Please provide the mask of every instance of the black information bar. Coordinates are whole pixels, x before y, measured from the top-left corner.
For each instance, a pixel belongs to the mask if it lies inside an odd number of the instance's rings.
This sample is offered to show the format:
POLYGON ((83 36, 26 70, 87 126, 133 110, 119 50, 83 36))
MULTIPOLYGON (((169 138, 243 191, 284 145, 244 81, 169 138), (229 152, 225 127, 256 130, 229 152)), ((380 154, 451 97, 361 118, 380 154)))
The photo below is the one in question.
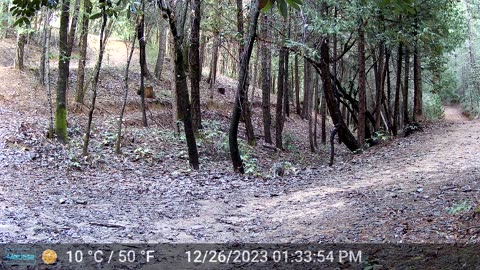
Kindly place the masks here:
POLYGON ((446 269, 480 269, 480 244, 256 244, 252 243, 244 244, 239 243, 219 244, 15 244, 0 244, 0 269, 60 269, 64 270, 77 269, 219 269, 377 269, 433 269, 437 270, 446 269))

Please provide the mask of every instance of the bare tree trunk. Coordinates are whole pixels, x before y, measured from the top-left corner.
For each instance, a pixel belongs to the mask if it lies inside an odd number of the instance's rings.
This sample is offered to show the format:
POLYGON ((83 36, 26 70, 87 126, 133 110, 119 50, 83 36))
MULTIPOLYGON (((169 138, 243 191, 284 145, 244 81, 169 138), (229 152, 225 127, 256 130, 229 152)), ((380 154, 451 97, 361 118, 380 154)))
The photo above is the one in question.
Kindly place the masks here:
POLYGON ((198 132, 198 130, 202 128, 201 119, 200 96, 201 65, 200 60, 199 50, 200 46, 200 31, 201 13, 200 9, 201 5, 201 0, 193 0, 192 3, 191 24, 190 43, 190 55, 189 59, 190 65, 191 93, 192 115, 192 122, 194 134, 198 132))
POLYGON ((48 35, 51 33, 49 26, 51 18, 51 13, 50 9, 46 8, 44 8, 44 12, 45 16, 43 25, 42 44, 42 53, 40 62, 39 73, 39 82, 41 85, 45 85, 46 75, 46 66, 47 62, 46 59, 48 55, 47 51, 49 51, 48 49, 49 45, 47 42, 49 39, 48 35))
POLYGON ((83 0, 83 12, 82 23, 80 33, 80 57, 78 65, 77 76, 77 86, 75 98, 75 101, 83 104, 84 100, 84 96, 86 91, 85 80, 85 72, 86 62, 88 43, 89 21, 90 21, 89 17, 92 11, 92 4, 90 0, 83 0))
POLYGON ((126 64, 124 77, 123 82, 124 80, 124 89, 125 89, 120 113, 117 126, 117 138, 115 146, 115 153, 120 155, 121 151, 121 145, 122 127, 123 117, 127 101, 129 88, 128 84, 129 70, 130 65, 133 54, 134 53, 136 37, 136 32, 134 33, 130 47, 130 51, 128 54, 127 62, 126 64))
POLYGON ((283 90, 284 97, 284 101, 283 99, 284 105, 283 104, 284 109, 283 114, 284 114, 283 118, 285 121, 285 116, 288 117, 290 116, 289 99, 289 54, 288 50, 285 50, 284 63, 285 67, 284 70, 285 74, 284 75, 284 92, 283 90))
POLYGON ((395 137, 398 133, 399 124, 400 102, 401 79, 402 70, 402 67, 403 49, 402 43, 400 43, 398 47, 397 63, 396 84, 395 89, 394 110, 393 123, 393 127, 392 132, 395 137))
POLYGON ((306 82, 309 82, 312 73, 311 71, 311 67, 307 60, 305 60, 304 63, 304 85, 303 108, 302 115, 304 119, 309 119, 310 116, 308 114, 310 111, 310 103, 309 105, 310 100, 309 98, 311 89, 309 89, 309 84, 306 82))
POLYGON ((321 115, 322 119, 321 120, 321 140, 323 145, 326 145, 326 111, 327 113, 326 104, 325 96, 326 95, 322 94, 321 105, 321 115))
POLYGON ((423 107, 422 79, 421 70, 421 57, 418 46, 417 44, 414 51, 414 100, 413 119, 415 122, 419 122, 424 120, 423 110, 422 105, 423 107))
MULTIPOLYGON (((140 82, 140 93, 141 101, 142 119, 142 123, 144 127, 148 126, 146 114, 145 91, 144 81, 146 74, 146 47, 144 33, 144 28, 145 24, 144 17, 143 13, 138 16, 137 29, 137 35, 139 43, 140 51, 140 55, 139 59, 141 71, 140 82)), ((142 10, 144 10, 144 0, 142 0, 142 10)))
POLYGON ((214 38, 213 52, 213 56, 212 58, 210 71, 208 81, 210 85, 210 99, 213 99, 214 87, 216 82, 217 66, 218 58, 218 54, 220 43, 220 38, 217 34, 214 38))
POLYGON ((240 59, 240 66, 238 80, 238 86, 232 114, 229 132, 229 143, 230 153, 234 170, 236 172, 243 173, 245 172, 242 159, 241 158, 238 146, 238 127, 242 110, 243 99, 248 88, 248 71, 249 63, 252 52, 255 39, 258 19, 260 11, 259 10, 259 0, 255 0, 252 4, 250 11, 250 16, 249 31, 243 52, 240 59))
POLYGON ((90 137, 92 121, 93 121, 93 116, 97 94, 98 83, 102 62, 107 40, 108 34, 106 34, 106 27, 108 18, 105 9, 102 9, 102 24, 99 39, 99 53, 94 71, 94 75, 92 83, 92 91, 93 89, 92 101, 88 116, 88 121, 84 139, 83 152, 83 156, 88 156, 88 148, 90 137))
POLYGON ((295 80, 294 78, 295 84, 295 91, 296 109, 296 113, 301 116, 302 116, 301 112, 300 99, 300 89, 299 70, 298 56, 299 55, 295 54, 294 66, 294 70, 295 80))
POLYGON ((68 142, 67 123, 66 95, 68 78, 69 74, 68 32, 70 1, 68 0, 63 0, 61 6, 59 37, 59 52, 60 50, 58 65, 58 75, 56 91, 56 101, 55 124, 55 133, 59 141, 64 144, 68 142))
MULTIPOLYGON (((44 65, 45 69, 45 81, 47 89, 47 96, 49 108, 49 123, 48 136, 49 138, 53 138, 54 133, 54 129, 53 108, 52 95, 50 81, 50 66, 49 57, 45 57, 44 61, 45 61, 44 65)), ((51 34, 51 28, 49 25, 49 21, 48 19, 48 23, 44 23, 47 25, 47 30, 45 33, 45 43, 49 45, 51 34)), ((45 55, 49 55, 50 49, 49 51, 50 46, 46 46, 45 55)))
POLYGON ((409 88, 409 81, 410 61, 410 53, 407 46, 406 46, 405 51, 405 68, 404 77, 403 98, 403 120, 404 126, 407 126, 410 122, 408 110, 409 100, 408 102, 409 88))
POLYGON ((322 42, 320 49, 320 56, 322 60, 318 63, 316 63, 316 69, 320 72, 323 82, 324 88, 324 92, 328 108, 333 121, 337 128, 339 136, 341 136, 342 143, 344 143, 350 151, 356 151, 360 146, 358 142, 346 125, 342 118, 334 92, 334 90, 330 75, 330 62, 329 45, 328 38, 325 38, 324 42, 322 42))
POLYGON ((278 73, 278 85, 277 96, 276 109, 275 128, 276 134, 275 138, 276 144, 276 148, 283 149, 282 135, 284 122, 283 99, 284 92, 285 88, 284 84, 285 82, 285 59, 286 51, 284 47, 280 48, 278 66, 279 64, 278 73))
POLYGON ((161 80, 161 77, 163 69, 165 54, 165 50, 167 38, 167 27, 168 26, 164 25, 163 20, 159 19, 161 20, 158 24, 158 32, 159 30, 158 37, 158 51, 156 63, 154 73, 155 73, 155 77, 159 80, 161 80))
POLYGON ((182 49, 183 41, 183 21, 162 1, 160 5, 161 5, 162 10, 166 12, 169 21, 170 29, 173 38, 174 46, 174 60, 175 66, 174 70, 175 78, 175 94, 177 107, 176 111, 178 119, 183 122, 185 130, 190 166, 195 170, 199 170, 199 162, 195 136, 191 116, 191 108, 188 90, 188 86, 185 69, 185 62, 183 58, 184 56, 182 49))
POLYGON ((359 28, 358 37, 359 41, 358 42, 358 58, 359 72, 358 76, 359 92, 359 111, 358 120, 357 139, 362 147, 365 141, 366 121, 366 113, 367 109, 366 102, 367 102, 366 97, 366 79, 365 56, 365 34, 363 26, 363 20, 359 28))
POLYGON ((25 46, 27 42, 27 33, 23 32, 24 31, 23 29, 19 29, 17 35, 17 42, 16 55, 15 68, 20 70, 24 70, 24 54, 25 46))
MULTIPOLYGON (((261 42, 261 62, 262 70, 261 68, 262 92, 262 102, 263 122, 264 134, 266 143, 272 144, 271 127, 270 97, 271 79, 271 50, 267 46, 266 42, 261 42)), ((267 14, 263 14, 261 20, 261 27, 262 37, 268 35, 268 28, 269 18, 267 14)))

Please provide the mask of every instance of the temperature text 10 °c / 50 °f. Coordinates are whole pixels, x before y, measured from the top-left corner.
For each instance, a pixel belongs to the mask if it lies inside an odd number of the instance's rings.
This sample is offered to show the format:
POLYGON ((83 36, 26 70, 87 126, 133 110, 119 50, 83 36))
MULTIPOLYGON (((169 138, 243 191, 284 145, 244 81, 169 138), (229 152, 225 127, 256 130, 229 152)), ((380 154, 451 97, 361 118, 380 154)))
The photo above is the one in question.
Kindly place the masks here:
POLYGON ((147 263, 151 261, 155 258, 155 250, 138 250, 140 251, 132 250, 110 250, 106 251, 102 250, 90 250, 86 251, 80 250, 71 250, 66 252, 68 259, 68 263, 81 263, 86 260, 90 261, 92 260, 96 263, 135 263, 140 261, 144 261, 147 263))

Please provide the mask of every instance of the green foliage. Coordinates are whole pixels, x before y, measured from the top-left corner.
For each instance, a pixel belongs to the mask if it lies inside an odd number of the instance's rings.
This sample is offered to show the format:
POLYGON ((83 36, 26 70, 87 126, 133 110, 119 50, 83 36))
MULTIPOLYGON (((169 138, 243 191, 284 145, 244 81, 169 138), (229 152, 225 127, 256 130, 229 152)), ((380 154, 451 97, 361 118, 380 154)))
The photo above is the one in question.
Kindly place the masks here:
POLYGON ((284 148, 288 151, 293 152, 297 152, 298 150, 296 144, 297 139, 294 134, 287 131, 283 133, 283 138, 284 148))
POLYGON ((270 10, 274 4, 277 6, 280 13, 285 18, 288 14, 288 9, 287 4, 295 9, 299 10, 302 4, 301 0, 263 0, 261 1, 260 2, 260 7, 262 12, 266 12, 270 10))
POLYGON ((424 92, 423 103, 425 114, 426 119, 431 120, 439 119, 443 117, 444 109, 442 101, 440 95, 433 93, 427 93, 429 92, 425 93, 424 92))
POLYGON ((460 203, 456 203, 451 207, 447 207, 446 209, 449 214, 452 215, 460 214, 468 212, 472 209, 472 203, 470 200, 466 200, 460 203))
POLYGON ((240 157, 242 158, 245 171, 245 175, 246 174, 257 176, 260 175, 258 168, 258 160, 248 154, 244 154, 240 157))
POLYGON ((217 121, 211 120, 204 120, 202 123, 203 129, 199 131, 199 135, 197 139, 197 146, 201 148, 206 153, 216 158, 224 159, 228 157, 229 150, 228 145, 228 138, 225 131, 221 130, 221 123, 217 121))

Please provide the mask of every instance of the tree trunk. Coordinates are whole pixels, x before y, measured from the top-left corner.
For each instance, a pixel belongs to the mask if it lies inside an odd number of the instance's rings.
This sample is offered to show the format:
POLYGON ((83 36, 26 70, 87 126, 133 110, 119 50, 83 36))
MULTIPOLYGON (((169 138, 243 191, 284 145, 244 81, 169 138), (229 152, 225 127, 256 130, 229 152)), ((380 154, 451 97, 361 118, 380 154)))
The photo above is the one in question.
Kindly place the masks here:
POLYGON ((403 120, 404 126, 407 126, 410 122, 408 110, 409 100, 408 102, 409 88, 409 81, 410 61, 410 54, 408 48, 405 48, 405 68, 404 77, 403 98, 403 120))
MULTIPOLYGON (((45 69, 45 80, 47 88, 47 95, 49 110, 49 127, 48 136, 49 138, 53 138, 54 133, 54 129, 53 108, 52 95, 50 81, 50 66, 49 57, 45 57, 44 61, 45 61, 44 65, 45 69)), ((51 28, 49 25, 49 21, 48 19, 48 23, 44 23, 47 25, 47 31, 45 34, 45 44, 49 44, 50 43, 51 33, 51 28)), ((50 51, 50 46, 46 46, 45 55, 48 56, 50 51)), ((50 13, 48 17, 50 18, 51 11, 46 13, 50 13)))
POLYGON ((182 49, 183 39, 183 26, 178 33, 177 29, 177 22, 178 16, 172 12, 170 8, 161 4, 161 8, 166 12, 169 21, 170 29, 174 43, 174 60, 175 66, 174 70, 175 78, 175 92, 177 108, 177 115, 179 120, 183 122, 185 130, 185 136, 186 136, 189 159, 190 166, 195 170, 199 170, 199 162, 195 136, 192 124, 190 102, 188 90, 187 78, 186 78, 184 57, 182 49))
POLYGON ((302 117, 304 119, 309 119, 310 116, 308 114, 310 111, 309 106, 310 108, 310 103, 309 105, 310 100, 309 98, 311 89, 309 89, 309 84, 306 82, 309 82, 311 75, 311 67, 307 60, 305 60, 304 63, 304 89, 302 117))
POLYGON ((277 96, 276 109, 275 128, 276 134, 275 139, 276 143, 276 147, 283 150, 282 135, 284 121, 283 102, 283 98, 285 87, 284 85, 285 81, 285 57, 286 51, 284 47, 280 48, 278 66, 279 64, 278 73, 278 85, 277 96))
POLYGON ((295 84, 295 91, 296 109, 296 113, 301 116, 300 95, 300 89, 299 70, 298 56, 299 55, 295 54, 294 61, 294 72, 295 80, 294 78, 295 84))
POLYGON ((158 80, 161 80, 161 77, 163 69, 165 54, 165 50, 167 38, 167 28, 164 24, 162 19, 161 18, 158 24, 158 51, 156 63, 154 72, 155 76, 158 80))
POLYGON ((200 12, 201 0, 192 0, 191 22, 190 45, 190 55, 189 59, 190 65, 191 94, 192 114, 192 123, 194 132, 198 134, 198 130, 202 128, 201 119, 200 96, 201 65, 200 60, 199 50, 200 46, 200 28, 201 14, 200 12))
POLYGON ((75 101, 83 104, 84 100, 84 96, 86 91, 86 88, 84 84, 85 80, 85 72, 86 62, 88 43, 88 38, 90 15, 92 11, 92 4, 90 0, 83 0, 83 12, 81 28, 80 33, 80 52, 78 65, 77 76, 77 86, 75 98, 75 101))
POLYGON ((290 116, 289 99, 289 54, 288 50, 285 50, 285 54, 284 59, 285 59, 284 64, 285 68, 284 69, 285 74, 284 75, 284 92, 283 90, 284 97, 284 101, 283 99, 284 105, 283 104, 284 110, 283 115, 284 113, 283 119, 285 119, 285 116, 288 117, 290 116))
POLYGON ((400 43, 398 47, 397 63, 396 84, 395 89, 394 110, 393 123, 392 132, 395 137, 398 133, 399 123, 400 101, 401 78, 402 71, 402 67, 403 49, 402 43, 400 43))
POLYGON ((218 54, 220 43, 220 38, 218 34, 216 34, 215 38, 214 36, 213 54, 209 76, 208 81, 210 85, 210 99, 213 99, 214 87, 216 82, 217 66, 218 58, 218 54))
POLYGON ((115 153, 120 155, 121 151, 121 137, 122 127, 123 117, 125 109, 128 96, 129 87, 128 83, 129 71, 131 61, 134 51, 135 47, 136 33, 136 31, 132 40, 130 48, 130 52, 129 52, 125 69, 124 80, 123 78, 124 84, 124 94, 122 102, 122 105, 118 121, 117 128, 117 137, 115 147, 115 153))
POLYGON ((359 72, 358 76, 359 94, 359 110, 358 121, 357 138, 359 143, 363 146, 365 141, 366 121, 366 114, 367 108, 366 101, 367 103, 366 96, 366 79, 365 56, 365 34, 363 26, 363 21, 361 23, 358 34, 359 35, 358 46, 358 58, 359 72))
POLYGON ((248 35, 243 52, 240 59, 240 66, 238 78, 238 85, 231 120, 229 132, 229 143, 230 153, 234 170, 235 172, 244 173, 245 171, 238 147, 238 127, 242 110, 243 99, 248 88, 248 71, 249 63, 252 52, 256 34, 257 25, 259 14, 259 0, 255 0, 252 4, 250 11, 250 18, 248 35))
POLYGON ((68 142, 67 123, 66 92, 69 73, 68 48, 68 32, 69 18, 70 0, 63 0, 61 6, 59 37, 59 51, 58 72, 58 76, 56 90, 56 100, 55 123, 55 133, 59 141, 64 144, 68 142))
POLYGON ((375 130, 379 130, 380 128, 382 114, 383 92, 383 72, 385 52, 385 47, 383 42, 381 42, 379 50, 379 56, 376 62, 374 58, 375 85, 376 92, 375 103, 375 130))
POLYGON ((317 71, 319 71, 322 78, 323 83, 324 87, 324 93, 326 100, 327 105, 334 124, 337 127, 338 133, 341 138, 342 143, 344 143, 350 151, 356 151, 360 146, 357 140, 352 134, 346 125, 342 118, 341 113, 338 106, 338 102, 335 96, 334 91, 333 85, 330 76, 330 64, 329 45, 328 38, 325 38, 321 45, 320 50, 320 56, 322 60, 317 63, 315 63, 317 71))
POLYGON ((422 80, 421 69, 421 57, 418 46, 417 44, 414 50, 414 109, 413 120, 416 122, 420 122, 424 120, 423 110, 422 106, 423 106, 422 80))
POLYGON ((326 111, 327 113, 326 107, 326 103, 325 96, 326 95, 322 94, 321 105, 321 140, 323 145, 326 145, 326 111))
POLYGON ((86 130, 84 138, 83 152, 83 156, 88 156, 88 147, 90 138, 91 128, 95 106, 96 101, 98 84, 101 67, 107 39, 108 35, 104 33, 106 28, 108 18, 105 9, 102 9, 102 24, 99 39, 99 53, 95 67, 93 80, 92 83, 92 91, 93 89, 92 101, 88 116, 88 121, 86 130))
MULTIPOLYGON (((262 86, 262 105, 263 119, 263 123, 265 142, 272 145, 271 128, 271 115, 270 108, 271 68, 271 51, 265 42, 261 42, 261 60, 262 72, 261 76, 262 86)), ((267 13, 262 15, 261 25, 262 37, 268 35, 268 27, 269 19, 267 13)))
POLYGON ((39 82, 41 85, 45 85, 46 75, 46 69, 47 59, 48 53, 47 53, 49 45, 47 41, 49 40, 48 34, 49 35, 51 31, 50 30, 49 25, 51 18, 51 13, 50 9, 46 8, 44 8, 44 12, 45 14, 43 26, 42 43, 42 53, 40 62, 39 73, 39 82))
MULTIPOLYGON (((146 114, 145 93, 145 88, 144 81, 146 74, 146 47, 144 33, 145 22, 144 19, 144 14, 140 14, 138 17, 137 28, 137 34, 139 45, 140 51, 140 55, 139 59, 141 71, 140 82, 140 94, 141 100, 142 120, 143 128, 148 126, 146 114)), ((144 10, 144 0, 142 0, 142 10, 144 10)))
POLYGON ((25 46, 27 42, 27 33, 22 32, 24 31, 23 29, 19 29, 18 31, 17 38, 16 58, 15 64, 15 68, 23 71, 24 69, 24 52, 25 46))

